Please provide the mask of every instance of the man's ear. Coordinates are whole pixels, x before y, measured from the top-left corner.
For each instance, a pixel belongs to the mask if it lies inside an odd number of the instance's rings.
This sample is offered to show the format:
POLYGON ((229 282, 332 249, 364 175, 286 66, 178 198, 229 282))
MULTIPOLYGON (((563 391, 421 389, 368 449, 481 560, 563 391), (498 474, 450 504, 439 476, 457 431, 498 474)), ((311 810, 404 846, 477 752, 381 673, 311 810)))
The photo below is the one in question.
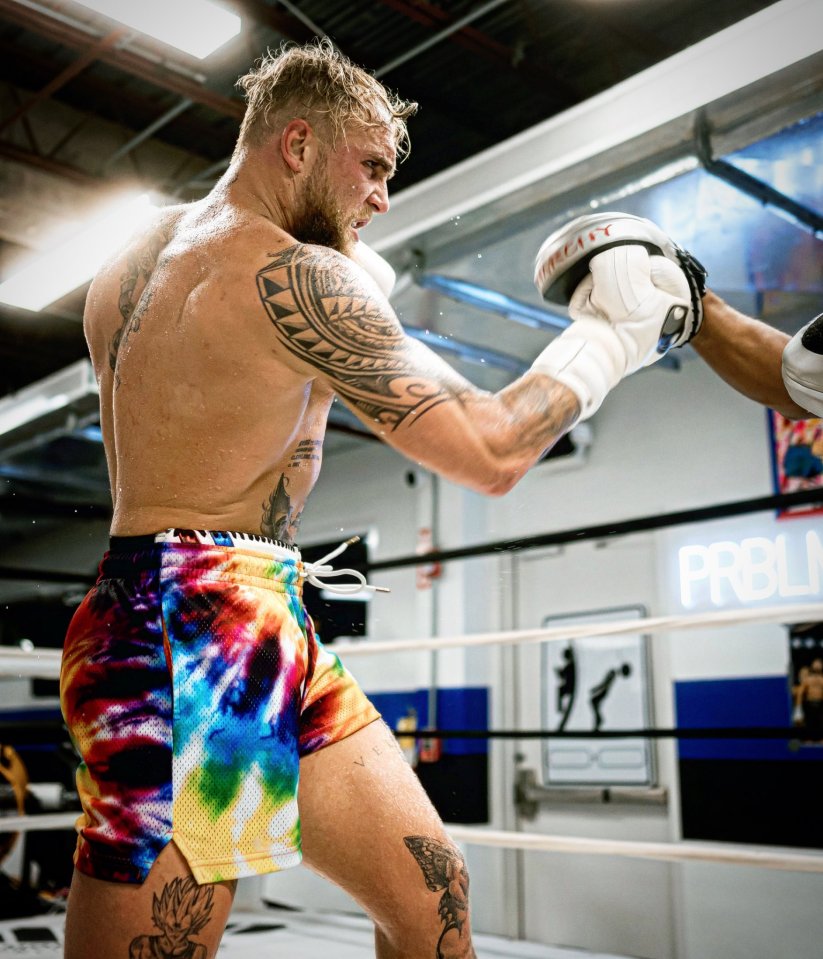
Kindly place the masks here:
POLYGON ((307 163, 311 161, 317 148, 317 140, 311 125, 304 119, 296 118, 289 121, 283 130, 280 140, 281 152, 285 162, 294 173, 302 172, 307 163))

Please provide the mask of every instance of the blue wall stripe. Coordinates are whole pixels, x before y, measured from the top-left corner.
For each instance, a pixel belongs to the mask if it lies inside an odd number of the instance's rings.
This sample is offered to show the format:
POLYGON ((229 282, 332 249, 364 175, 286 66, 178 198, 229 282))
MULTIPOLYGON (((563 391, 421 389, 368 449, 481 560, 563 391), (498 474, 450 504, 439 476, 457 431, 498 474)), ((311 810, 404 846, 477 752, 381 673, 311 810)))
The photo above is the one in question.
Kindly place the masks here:
MULTIPOLYGON (((791 725, 792 702, 787 676, 783 675, 682 681, 675 682, 675 702, 677 725, 684 728, 717 727, 787 727, 791 725)), ((678 746, 680 759, 734 759, 808 761, 823 761, 823 746, 799 746, 783 740, 731 740, 680 740, 678 746)))
MULTIPOLYGON (((445 688, 437 690, 437 729, 488 729, 488 712, 489 690, 484 687, 466 687, 462 688, 445 688)), ((369 698, 380 712, 389 726, 395 728, 398 720, 407 715, 409 708, 417 711, 418 727, 428 726, 428 689, 418 689, 398 692, 369 693, 369 698)), ((456 740, 443 740, 443 752, 452 755, 482 754, 488 752, 488 740, 456 740)))

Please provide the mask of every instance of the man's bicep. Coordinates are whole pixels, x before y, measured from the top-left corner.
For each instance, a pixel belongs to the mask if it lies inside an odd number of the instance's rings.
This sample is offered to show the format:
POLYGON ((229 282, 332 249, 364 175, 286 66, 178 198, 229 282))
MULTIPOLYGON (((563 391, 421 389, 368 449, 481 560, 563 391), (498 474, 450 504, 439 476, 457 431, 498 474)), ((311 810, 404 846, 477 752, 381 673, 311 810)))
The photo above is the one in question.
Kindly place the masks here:
POLYGON ((362 281, 358 270, 337 252, 318 247, 297 245, 280 252, 257 276, 258 293, 271 321, 280 346, 299 366, 310 370, 322 380, 374 431, 384 433, 418 418, 433 407, 457 397, 457 392, 473 388, 433 353, 407 336, 387 302, 362 281))

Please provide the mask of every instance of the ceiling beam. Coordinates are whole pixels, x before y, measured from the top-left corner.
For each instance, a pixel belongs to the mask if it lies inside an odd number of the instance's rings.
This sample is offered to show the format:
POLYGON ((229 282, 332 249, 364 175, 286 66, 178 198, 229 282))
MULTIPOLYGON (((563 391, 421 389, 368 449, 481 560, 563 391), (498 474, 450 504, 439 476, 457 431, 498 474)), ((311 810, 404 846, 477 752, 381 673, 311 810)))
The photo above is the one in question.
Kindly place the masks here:
MULTIPOLYGON (((222 95, 179 73, 130 50, 112 48, 100 51, 98 59, 140 79, 207 107, 219 114, 241 120, 245 111, 245 105, 242 100, 222 95)), ((93 36, 83 30, 10 0, 0 0, 0 16, 51 41, 75 50, 86 51, 93 36)))
POLYGON ((68 66, 31 97, 14 110, 11 115, 0 121, 0 133, 12 124, 26 115, 37 104, 50 97, 106 52, 116 46, 128 34, 128 30, 121 28, 113 31, 90 45, 82 52, 80 57, 68 66))
MULTIPOLYGON (((98 119, 125 127, 124 138, 129 139, 139 130, 148 126, 173 102, 166 93, 159 92, 152 98, 130 92, 129 88, 114 88, 90 71, 76 78, 71 87, 60 98, 61 102, 83 113, 76 124, 43 153, 50 157, 55 158, 83 127, 98 119), (95 104, 96 114, 86 113, 89 101, 95 104), (120 118, 121 113, 129 121, 125 125, 120 118)), ((46 56, 32 52, 22 53, 19 46, 0 40, 0 62, 5 82, 19 91, 28 91, 44 83, 54 68, 51 60, 46 56)), ((175 119, 175 131, 177 142, 160 136, 156 139, 187 150, 193 158, 209 163, 214 158, 206 154, 194 153, 190 144, 210 129, 211 143, 216 142, 217 133, 206 119, 184 113, 175 119), (180 141, 188 145, 184 148, 179 146, 180 141)), ((235 138, 227 135, 225 149, 229 149, 235 138)), ((97 160, 102 164, 104 158, 98 156, 97 160)), ((225 125, 229 121, 216 121, 225 125)))
POLYGON ((694 154, 693 113, 721 100, 747 111, 747 96, 763 97, 754 87, 766 80, 785 89, 781 76, 795 65, 813 83, 820 77, 819 0, 781 0, 774 4, 553 117, 395 195, 389 215, 378 218, 369 229, 369 244, 383 255, 406 244, 433 243, 436 229, 445 237, 453 235, 452 218, 472 214, 475 231, 527 207, 534 207, 601 177, 618 173, 617 152, 626 168, 641 158, 639 138, 643 137, 643 148, 657 152, 658 148, 694 154))
POLYGON ((51 157, 43 156, 6 142, 0 141, 0 157, 37 168, 84 186, 99 185, 105 181, 101 178, 68 164, 55 160, 51 157))

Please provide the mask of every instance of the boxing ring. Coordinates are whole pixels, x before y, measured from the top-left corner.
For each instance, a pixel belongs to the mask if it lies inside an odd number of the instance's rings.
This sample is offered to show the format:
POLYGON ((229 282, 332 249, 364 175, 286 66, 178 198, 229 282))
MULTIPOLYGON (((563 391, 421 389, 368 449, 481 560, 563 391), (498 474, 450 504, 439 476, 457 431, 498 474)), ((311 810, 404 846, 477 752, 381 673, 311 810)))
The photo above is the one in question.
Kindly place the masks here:
MULTIPOLYGON (((562 870, 565 856, 642 860, 673 864, 697 863, 810 874, 823 873, 823 851, 747 846, 736 843, 683 841, 656 842, 562 835, 533 831, 447 824, 450 836, 463 847, 481 847, 558 856, 557 869, 562 870)), ((524 647, 560 641, 601 639, 643 633, 654 641, 669 634, 705 629, 770 624, 789 625, 823 620, 823 602, 726 611, 688 615, 645 617, 608 622, 391 641, 340 641, 333 647, 356 672, 356 660, 367 655, 380 658, 402 652, 437 652, 453 649, 524 647)), ((236 910, 219 955, 249 955, 248 948, 292 947, 305 957, 320 956, 330 939, 346 949, 340 956, 362 957, 369 956, 370 928, 367 920, 321 912, 319 917, 263 907, 258 911, 236 910)), ((650 729, 605 730, 590 737, 700 738, 705 737, 782 738, 799 737, 803 734, 786 728, 724 729, 650 729)), ((0 651, 0 673, 23 678, 55 679, 59 676, 60 650, 31 648, 0 651)), ((0 923, 0 955, 17 954, 9 944, 17 942, 17 933, 44 936, 29 955, 50 955, 60 946, 60 917, 36 917, 24 922, 0 923)), ((452 730, 417 730, 413 735, 422 738, 544 739, 587 736, 586 732, 539 730, 452 730)), ((507 941, 482 935, 477 937, 478 957, 527 956, 560 959, 572 954, 554 947, 507 941)), ((73 828, 77 812, 3 817, 3 831, 31 832, 73 828)), ((40 738, 35 728, 27 734, 30 741, 40 738)), ((409 735, 408 731, 396 730, 397 736, 409 735)))

